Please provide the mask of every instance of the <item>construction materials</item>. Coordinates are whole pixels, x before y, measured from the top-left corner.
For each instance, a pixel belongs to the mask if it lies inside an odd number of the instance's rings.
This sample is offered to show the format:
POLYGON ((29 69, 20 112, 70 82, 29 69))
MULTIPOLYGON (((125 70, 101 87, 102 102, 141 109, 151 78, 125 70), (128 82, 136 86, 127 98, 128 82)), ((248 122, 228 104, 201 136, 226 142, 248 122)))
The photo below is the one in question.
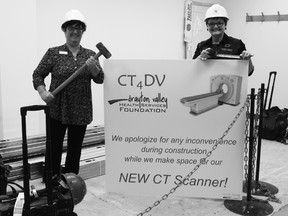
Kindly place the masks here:
MULTIPOLYGON (((105 174, 105 151, 104 130, 104 126, 100 125, 101 126, 92 126, 87 129, 84 139, 82 147, 82 152, 80 162, 80 172, 79 174, 82 178, 87 179, 101 175, 105 174)), ((23 178, 22 153, 21 147, 22 143, 21 139, 12 139, 10 140, 4 140, 0 141, 0 155, 2 155, 4 163, 12 167, 8 180, 11 181, 20 180, 23 178)), ((29 150, 28 156, 29 160, 30 168, 30 175, 31 179, 41 178, 43 171, 44 158, 45 148, 45 141, 46 139, 44 135, 40 135, 38 136, 32 136, 27 138, 27 143, 29 150)), ((67 142, 67 137, 65 137, 62 159, 63 163, 66 156, 67 142)))

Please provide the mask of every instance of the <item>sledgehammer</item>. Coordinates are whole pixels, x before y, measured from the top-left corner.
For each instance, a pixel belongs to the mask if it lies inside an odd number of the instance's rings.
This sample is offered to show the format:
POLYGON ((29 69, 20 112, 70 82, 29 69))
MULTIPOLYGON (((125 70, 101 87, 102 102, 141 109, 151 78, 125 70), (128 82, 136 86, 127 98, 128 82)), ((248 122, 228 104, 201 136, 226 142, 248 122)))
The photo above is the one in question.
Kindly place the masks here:
MULTIPOLYGON (((84 69, 86 65, 87 64, 84 64, 78 69, 66 80, 55 89, 52 93, 53 96, 55 96, 64 88, 78 76, 84 69)), ((111 54, 105 46, 100 42, 95 46, 98 48, 99 52, 92 57, 97 60, 102 54, 106 59, 109 59, 111 56, 111 54)))

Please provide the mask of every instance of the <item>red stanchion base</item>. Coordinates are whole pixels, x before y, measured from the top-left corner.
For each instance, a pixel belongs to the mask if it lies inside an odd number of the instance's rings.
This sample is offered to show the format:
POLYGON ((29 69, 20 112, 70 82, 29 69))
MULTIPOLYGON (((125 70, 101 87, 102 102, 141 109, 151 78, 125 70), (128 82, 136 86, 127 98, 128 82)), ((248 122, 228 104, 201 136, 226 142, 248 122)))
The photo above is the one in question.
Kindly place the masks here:
MULTIPOLYGON (((251 194, 259 196, 266 196, 266 194, 267 190, 271 192, 272 195, 274 195, 278 193, 279 191, 277 187, 271 184, 261 181, 257 182, 253 181, 251 184, 251 194), (264 186, 263 190, 260 190, 260 186, 264 186)), ((247 183, 245 180, 243 183, 243 192, 247 193, 247 183)))
POLYGON ((224 202, 224 206, 228 209, 234 213, 241 215, 250 216, 263 216, 270 215, 274 210, 272 206, 266 201, 258 199, 252 197, 250 201, 247 201, 247 197, 244 196, 242 200, 225 200, 224 202))

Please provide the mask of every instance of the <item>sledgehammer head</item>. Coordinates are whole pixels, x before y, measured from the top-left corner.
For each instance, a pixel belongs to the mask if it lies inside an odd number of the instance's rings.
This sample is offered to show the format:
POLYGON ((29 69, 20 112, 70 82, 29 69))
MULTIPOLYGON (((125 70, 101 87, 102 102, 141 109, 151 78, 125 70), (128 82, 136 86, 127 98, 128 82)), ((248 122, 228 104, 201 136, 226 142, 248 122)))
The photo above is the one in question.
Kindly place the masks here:
POLYGON ((99 53, 97 53, 97 57, 100 57, 98 56, 102 55, 107 59, 108 59, 112 56, 111 54, 105 46, 100 42, 96 45, 97 49, 98 47, 99 53))

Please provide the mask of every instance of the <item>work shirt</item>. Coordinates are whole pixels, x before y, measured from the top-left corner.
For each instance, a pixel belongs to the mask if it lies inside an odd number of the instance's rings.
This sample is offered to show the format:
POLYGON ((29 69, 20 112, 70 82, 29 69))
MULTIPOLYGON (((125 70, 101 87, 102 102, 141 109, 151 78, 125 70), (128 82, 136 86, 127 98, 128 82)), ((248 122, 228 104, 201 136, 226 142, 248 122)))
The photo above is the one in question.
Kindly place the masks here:
POLYGON ((202 50, 204 50, 208 48, 211 48, 219 54, 235 55, 239 55, 245 50, 246 50, 245 44, 241 40, 231 37, 224 33, 224 35, 222 41, 218 44, 213 44, 212 41, 212 37, 211 37, 207 40, 200 42, 197 46, 196 50, 194 54, 193 59, 195 59, 201 54, 202 50))
MULTIPOLYGON (((62 122, 63 124, 80 125, 87 125, 92 122, 93 115, 92 112, 92 103, 91 80, 99 84, 103 83, 104 75, 102 70, 94 80, 89 69, 86 65, 85 69, 70 83, 55 96, 55 99, 47 104, 50 108, 50 113, 51 117, 62 122)), ((49 48, 38 65, 33 74, 33 84, 35 89, 41 85, 45 85, 44 79, 51 73, 51 82, 49 91, 52 92, 86 62, 89 57, 95 55, 94 51, 84 48, 81 45, 76 58, 74 58, 73 54, 66 45, 50 48, 49 48)))

